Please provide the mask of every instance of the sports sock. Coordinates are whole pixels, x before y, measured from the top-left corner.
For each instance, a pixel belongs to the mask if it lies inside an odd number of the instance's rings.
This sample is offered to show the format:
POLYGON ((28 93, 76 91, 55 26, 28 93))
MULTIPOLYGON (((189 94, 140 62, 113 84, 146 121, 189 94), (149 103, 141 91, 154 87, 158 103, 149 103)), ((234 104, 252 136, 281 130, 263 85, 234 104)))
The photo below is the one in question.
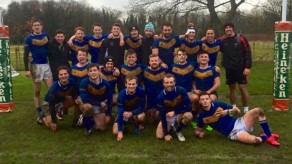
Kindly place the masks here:
POLYGON ((248 112, 249 110, 249 106, 245 106, 244 109, 244 113, 248 112))
POLYGON ((263 120, 259 121, 259 122, 263 130, 267 136, 267 138, 271 137, 271 135, 272 135, 268 124, 266 120, 263 120))
POLYGON ((36 110, 39 115, 42 111, 42 108, 41 107, 37 107, 36 110))
POLYGON ((182 129, 186 126, 182 123, 181 122, 176 130, 176 132, 178 132, 182 131, 182 129))
POLYGON ((193 117, 192 121, 196 121, 197 119, 197 112, 193 111, 192 112, 193 117))
POLYGON ((85 128, 89 130, 90 129, 94 126, 94 120, 93 122, 92 117, 87 117, 83 116, 83 123, 85 128))
POLYGON ((267 137, 266 135, 262 135, 258 136, 262 139, 262 142, 266 141, 267 137))

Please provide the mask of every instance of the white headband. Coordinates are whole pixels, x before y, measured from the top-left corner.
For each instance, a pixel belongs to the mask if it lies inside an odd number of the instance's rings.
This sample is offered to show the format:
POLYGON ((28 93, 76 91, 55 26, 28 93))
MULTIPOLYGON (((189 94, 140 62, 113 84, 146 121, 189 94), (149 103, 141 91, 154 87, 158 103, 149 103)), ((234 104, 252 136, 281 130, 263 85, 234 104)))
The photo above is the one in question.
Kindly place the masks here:
POLYGON ((191 32, 195 32, 194 33, 196 32, 195 29, 188 29, 186 33, 184 34, 187 35, 191 32))

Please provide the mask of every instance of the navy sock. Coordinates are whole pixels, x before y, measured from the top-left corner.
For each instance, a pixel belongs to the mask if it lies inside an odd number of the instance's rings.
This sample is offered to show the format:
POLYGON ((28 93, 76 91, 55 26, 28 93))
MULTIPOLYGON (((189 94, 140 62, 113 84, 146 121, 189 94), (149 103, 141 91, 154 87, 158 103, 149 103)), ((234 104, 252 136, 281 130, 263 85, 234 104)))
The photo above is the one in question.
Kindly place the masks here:
POLYGON ((186 126, 182 123, 181 122, 176 130, 176 132, 178 132, 182 131, 182 129, 186 126))
POLYGON ((261 120, 263 121, 259 121, 260 124, 264 132, 267 136, 268 138, 272 136, 270 135, 272 135, 268 124, 266 120, 261 120))
POLYGON ((196 121, 197 119, 197 113, 193 111, 192 113, 193 117, 192 121, 196 121))
POLYGON ((267 137, 266 135, 262 135, 258 136, 262 139, 262 142, 266 141, 267 137))
POLYGON ((42 108, 41 107, 37 107, 36 110, 39 115, 42 111, 42 108))
POLYGON ((83 116, 83 123, 85 128, 89 130, 90 129, 92 128, 94 124, 91 122, 95 122, 92 120, 92 117, 89 117, 83 116))
POLYGON ((89 123, 90 128, 92 128, 96 125, 95 124, 93 117, 91 117, 89 123))
POLYGON ((45 116, 44 115, 42 112, 42 108, 41 107, 37 107, 36 110, 36 111, 38 115, 41 119, 45 116))

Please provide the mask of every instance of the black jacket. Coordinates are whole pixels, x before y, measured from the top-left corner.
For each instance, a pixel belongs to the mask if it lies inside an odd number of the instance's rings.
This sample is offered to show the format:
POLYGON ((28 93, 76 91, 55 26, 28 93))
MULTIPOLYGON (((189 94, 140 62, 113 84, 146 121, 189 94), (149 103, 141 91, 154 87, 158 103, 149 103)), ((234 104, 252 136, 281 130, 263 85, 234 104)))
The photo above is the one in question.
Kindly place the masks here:
POLYGON ((50 40, 48 47, 48 52, 49 64, 53 75, 53 79, 54 81, 58 79, 58 75, 57 68, 60 66, 64 65, 70 68, 69 62, 70 58, 70 55, 69 46, 65 40, 62 45, 62 46, 54 39, 52 40, 50 40))
POLYGON ((223 66, 224 68, 229 69, 240 69, 249 68, 249 70, 252 66, 252 63, 251 52, 249 44, 246 38, 240 35, 240 37, 237 33, 235 36, 231 37, 223 36, 220 47, 223 54, 223 60, 222 58, 223 66), (239 39, 236 38, 239 37, 239 39))

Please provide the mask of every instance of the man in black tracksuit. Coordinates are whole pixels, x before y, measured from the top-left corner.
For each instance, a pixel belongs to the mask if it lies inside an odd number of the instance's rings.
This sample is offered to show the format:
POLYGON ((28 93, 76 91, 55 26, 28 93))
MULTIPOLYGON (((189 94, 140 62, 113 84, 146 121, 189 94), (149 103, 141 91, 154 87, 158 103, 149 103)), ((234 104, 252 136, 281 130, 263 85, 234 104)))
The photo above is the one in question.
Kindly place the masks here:
POLYGON ((230 94, 229 92, 230 101, 232 105, 236 106, 236 85, 237 83, 240 90, 242 103, 244 110, 245 114, 248 110, 248 102, 247 81, 247 77, 249 76, 252 63, 251 52, 250 47, 248 41, 244 37, 239 35, 234 32, 234 24, 230 23, 226 23, 224 26, 225 34, 221 40, 221 44, 220 46, 222 54, 223 52, 223 57, 222 62, 226 72, 226 82, 229 86, 230 94))
POLYGON ((54 39, 49 42, 48 47, 48 54, 49 64, 53 75, 53 79, 54 81, 58 80, 58 75, 57 68, 60 66, 68 66, 66 67, 70 68, 69 62, 68 62, 70 59, 70 54, 69 47, 66 41, 65 40, 65 36, 63 31, 61 30, 57 30, 55 34, 55 35, 54 39))

